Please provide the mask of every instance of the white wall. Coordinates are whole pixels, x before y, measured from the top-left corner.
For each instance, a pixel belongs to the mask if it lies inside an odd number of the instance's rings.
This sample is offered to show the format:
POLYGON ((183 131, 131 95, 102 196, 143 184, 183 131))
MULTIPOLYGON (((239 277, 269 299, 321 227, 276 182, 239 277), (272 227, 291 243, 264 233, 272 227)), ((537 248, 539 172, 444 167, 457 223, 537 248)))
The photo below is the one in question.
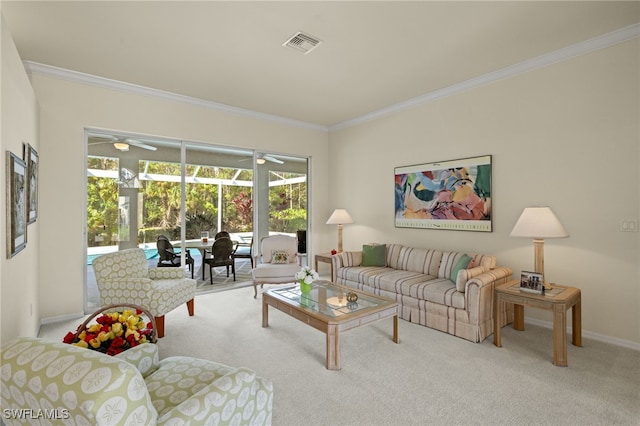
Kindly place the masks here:
POLYGON ((18 335, 37 335, 40 323, 38 300, 38 251, 40 220, 28 226, 26 247, 12 258, 7 260, 6 231, 6 151, 10 151, 22 158, 23 143, 29 143, 37 150, 39 149, 38 132, 38 105, 23 65, 3 17, 0 20, 1 46, 0 127, 0 149, 3 164, 0 182, 2 203, 0 227, 2 238, 0 256, 0 304, 1 308, 0 331, 2 341, 18 335))
MULTIPOLYGON (((82 313, 84 268, 83 244, 85 240, 83 219, 85 170, 83 128, 93 127, 231 146, 245 147, 312 157, 311 188, 313 192, 311 212, 324 211, 327 199, 327 152, 328 136, 325 131, 296 127, 240 116, 189 104, 76 83, 33 73, 32 83, 41 107, 41 210, 41 270, 46 278, 40 290, 41 316, 47 321, 82 313), (64 249, 64 261, 51 254, 64 249)), ((312 217, 312 227, 324 226, 322 219, 326 214, 320 214, 317 221, 312 217)))
MULTIPOLYGON (((640 233, 620 232, 620 220, 640 218, 639 42, 631 41, 385 117, 375 121, 331 133, 330 143, 332 202, 349 210, 356 223, 344 227, 345 249, 359 249, 363 243, 373 242, 401 243, 421 247, 462 250, 495 254, 500 265, 511 267, 515 273, 533 268, 533 247, 531 240, 509 237, 510 232, 524 207, 539 205, 550 205, 570 234, 568 239, 547 240, 545 244, 545 272, 551 282, 579 287, 582 291, 582 317, 585 334, 601 335, 638 345, 640 340, 640 233), (493 155, 493 233, 393 228, 393 167, 483 155, 493 155)), ((527 308, 525 315, 544 321, 551 321, 551 313, 527 308)))

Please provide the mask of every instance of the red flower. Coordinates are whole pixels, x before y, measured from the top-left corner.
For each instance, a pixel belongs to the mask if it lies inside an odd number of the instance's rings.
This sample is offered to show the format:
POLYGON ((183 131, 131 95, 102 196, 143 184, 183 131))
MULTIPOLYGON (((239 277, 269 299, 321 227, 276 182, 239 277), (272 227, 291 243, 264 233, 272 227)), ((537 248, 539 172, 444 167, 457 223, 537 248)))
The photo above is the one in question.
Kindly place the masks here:
POLYGON ((118 336, 114 338, 110 346, 110 348, 122 348, 125 343, 126 343, 124 339, 122 337, 118 336))
POLYGON ((125 350, 121 347, 114 348, 113 346, 112 346, 108 348, 106 354, 111 356, 116 355, 124 351, 125 350))
POLYGON ((108 325, 106 326, 113 324, 113 321, 111 317, 107 315, 103 315, 103 316, 97 318, 96 321, 98 323, 102 325, 108 325))
POLYGON ((129 343, 131 347, 134 347, 138 345, 140 343, 138 342, 137 342, 135 337, 134 334, 130 334, 130 335, 126 337, 127 342, 129 343))
POLYGON ((63 339, 63 342, 68 344, 74 342, 74 341, 76 337, 75 333, 71 332, 68 332, 63 339))

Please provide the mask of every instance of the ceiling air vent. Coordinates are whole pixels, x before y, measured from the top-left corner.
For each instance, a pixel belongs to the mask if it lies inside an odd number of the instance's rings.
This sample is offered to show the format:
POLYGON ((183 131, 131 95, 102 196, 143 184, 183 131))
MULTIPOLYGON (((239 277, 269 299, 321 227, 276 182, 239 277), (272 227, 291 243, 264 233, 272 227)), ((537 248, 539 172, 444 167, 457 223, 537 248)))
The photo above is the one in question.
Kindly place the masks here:
POLYGON ((306 54, 308 53, 316 47, 321 43, 321 41, 307 34, 301 32, 297 32, 282 45, 287 46, 293 48, 306 54))

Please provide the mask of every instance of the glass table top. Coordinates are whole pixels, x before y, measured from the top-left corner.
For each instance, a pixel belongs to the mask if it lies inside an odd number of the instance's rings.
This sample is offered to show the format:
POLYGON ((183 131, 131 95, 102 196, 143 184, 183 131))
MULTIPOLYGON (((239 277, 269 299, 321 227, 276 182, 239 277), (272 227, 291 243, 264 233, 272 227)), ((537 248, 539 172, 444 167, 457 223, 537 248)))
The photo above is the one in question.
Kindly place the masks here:
POLYGON ((358 300, 354 302, 348 302, 345 295, 353 290, 343 287, 332 285, 328 282, 317 281, 313 283, 312 290, 306 294, 302 294, 298 285, 270 290, 270 292, 298 305, 310 309, 315 312, 332 317, 338 317, 345 314, 357 312, 369 308, 394 303, 381 298, 357 292, 358 300))

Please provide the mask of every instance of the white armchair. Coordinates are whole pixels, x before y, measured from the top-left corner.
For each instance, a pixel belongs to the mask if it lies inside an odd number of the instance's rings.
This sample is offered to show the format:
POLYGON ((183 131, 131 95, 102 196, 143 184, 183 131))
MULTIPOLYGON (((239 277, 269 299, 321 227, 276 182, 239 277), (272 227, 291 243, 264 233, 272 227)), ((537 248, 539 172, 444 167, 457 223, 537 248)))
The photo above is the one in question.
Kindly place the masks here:
POLYGON ((273 386, 271 381, 246 368, 235 368, 209 361, 181 356, 159 360, 157 345, 149 343, 140 345, 114 356, 67 344, 35 338, 24 337, 13 340, 0 350, 0 405, 3 423, 9 425, 30 424, 123 425, 232 424, 270 425, 272 420, 273 386))
POLYGON ((293 283, 296 281, 294 276, 300 269, 300 261, 297 251, 297 238, 285 235, 274 235, 265 237, 261 240, 259 252, 254 257, 254 268, 252 269, 254 292, 254 298, 257 298, 257 287, 259 283, 261 287, 265 284, 278 284, 293 283))
POLYGON ((116 305, 120 304, 128 306, 132 304, 141 306, 148 310, 155 318, 158 338, 164 337, 164 315, 185 302, 190 316, 194 316, 194 300, 196 288, 196 280, 185 277, 184 268, 149 268, 143 249, 133 248, 105 254, 96 258, 93 262, 93 266, 102 306, 116 305))

